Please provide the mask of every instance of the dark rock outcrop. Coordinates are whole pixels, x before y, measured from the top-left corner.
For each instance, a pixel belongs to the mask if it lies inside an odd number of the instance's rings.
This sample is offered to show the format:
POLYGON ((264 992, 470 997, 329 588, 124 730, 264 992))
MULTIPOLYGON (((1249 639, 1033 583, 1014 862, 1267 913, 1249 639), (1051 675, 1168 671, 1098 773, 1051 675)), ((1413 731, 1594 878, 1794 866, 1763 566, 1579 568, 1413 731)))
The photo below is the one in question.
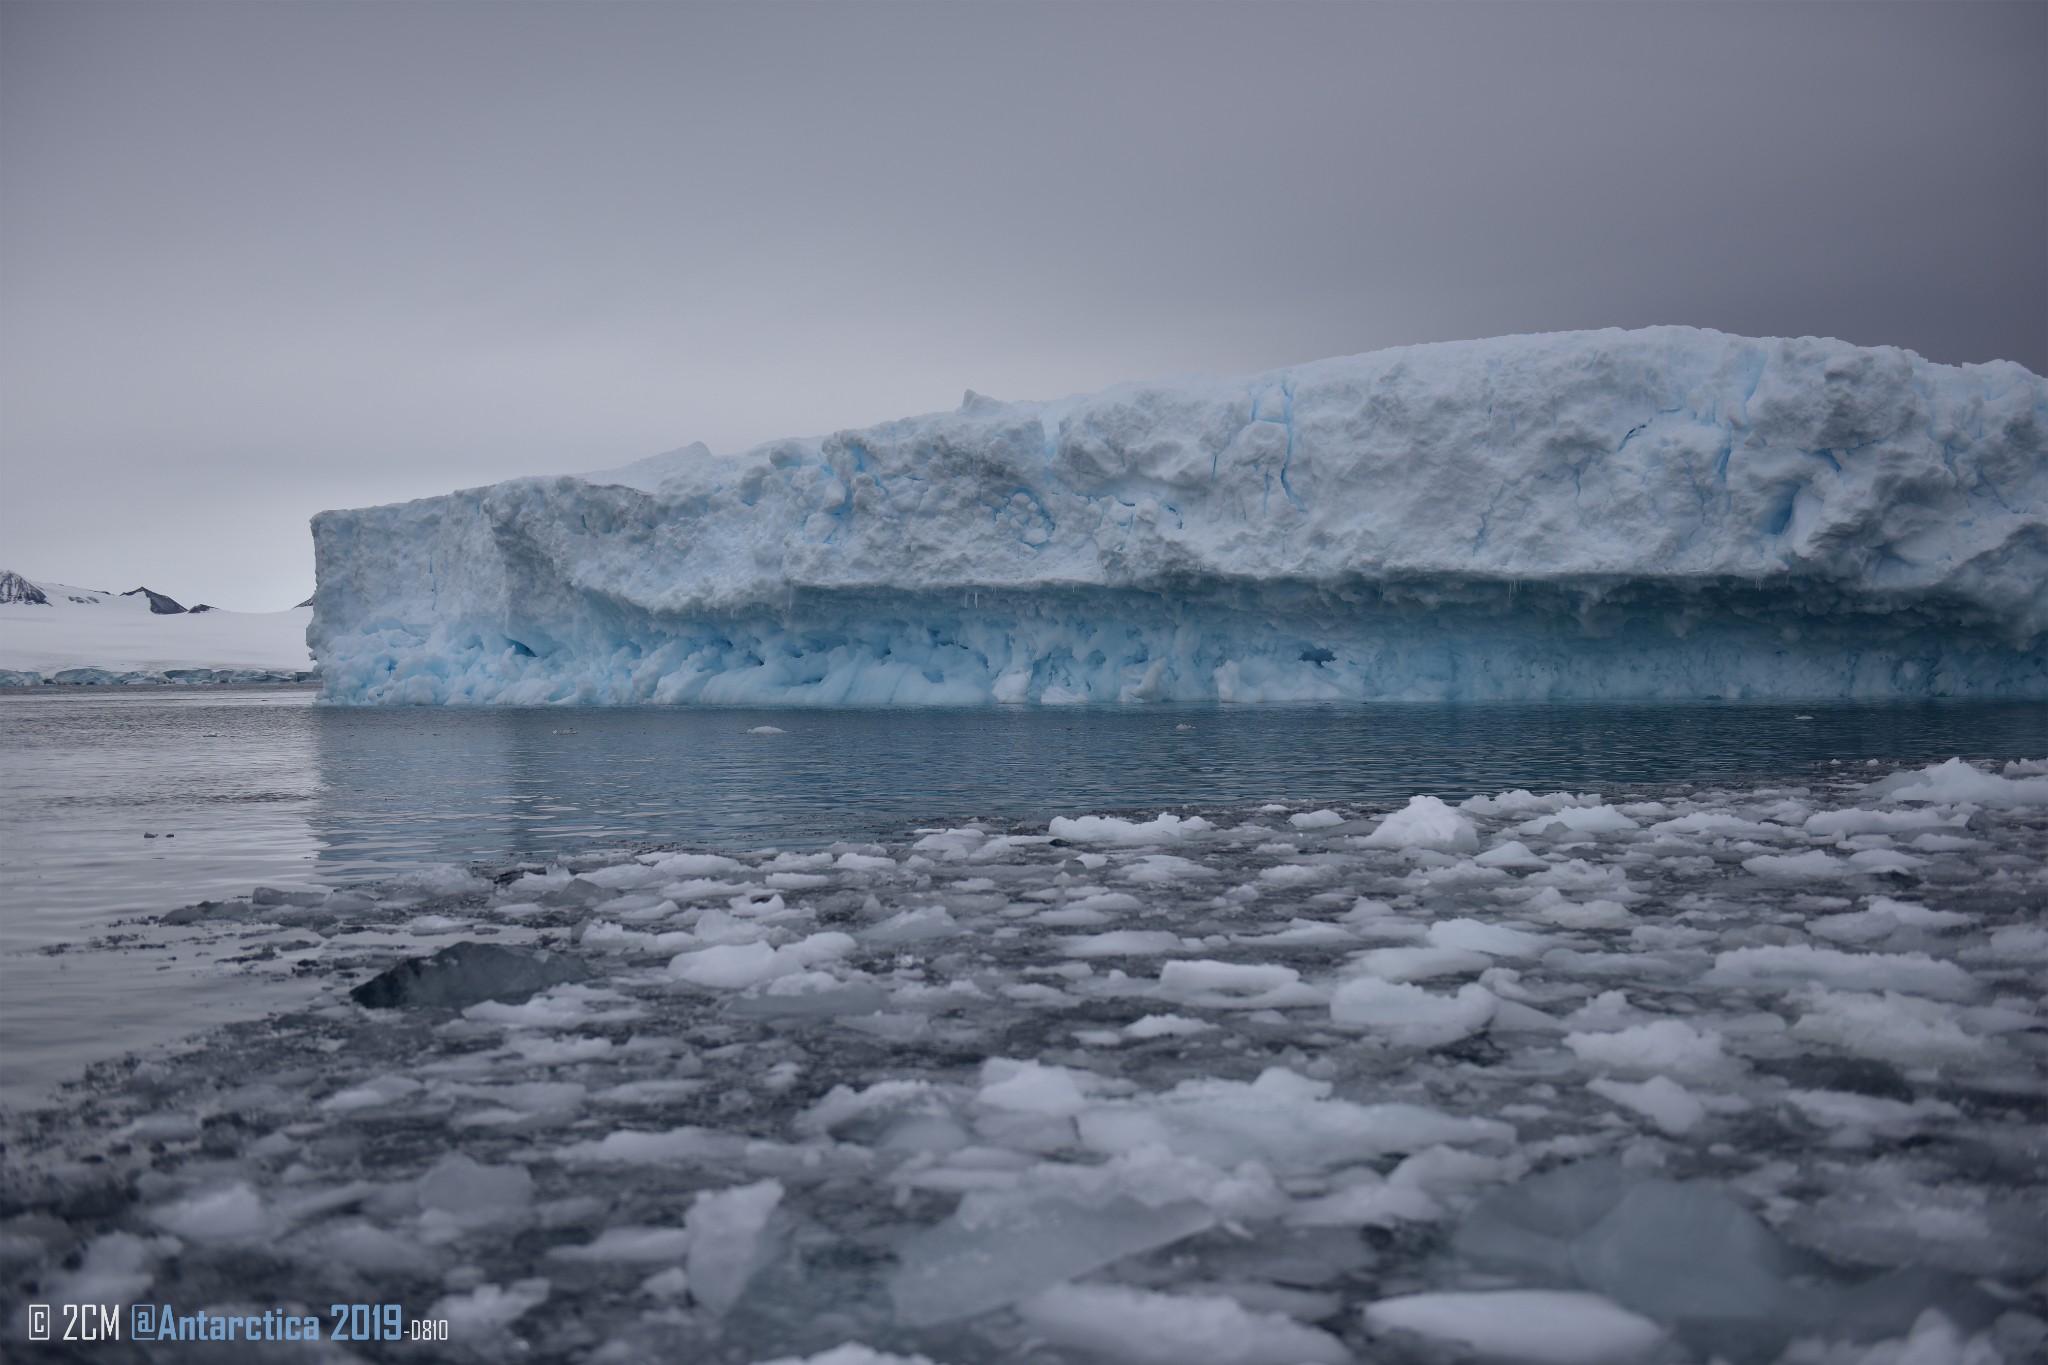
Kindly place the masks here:
POLYGON ((49 605, 48 598, 38 586, 12 571, 0 571, 0 603, 17 603, 35 605, 49 605))
POLYGON ((129 596, 141 594, 146 596, 152 613, 165 615, 186 613, 186 608, 168 596, 142 586, 120 595, 129 596))

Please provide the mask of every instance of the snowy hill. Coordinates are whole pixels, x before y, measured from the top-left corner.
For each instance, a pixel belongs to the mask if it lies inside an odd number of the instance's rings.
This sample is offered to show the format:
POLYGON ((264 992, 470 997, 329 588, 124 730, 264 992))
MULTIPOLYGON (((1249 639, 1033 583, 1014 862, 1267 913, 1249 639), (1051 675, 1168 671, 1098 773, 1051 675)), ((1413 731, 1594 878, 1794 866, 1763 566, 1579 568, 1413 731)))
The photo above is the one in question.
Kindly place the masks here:
POLYGON ((1254 376, 1123 385, 1092 397, 1008 404, 970 394, 960 409, 716 458, 699 446, 604 474, 535 479, 314 519, 318 583, 312 640, 332 699, 353 701, 932 703, 1558 697, 2048 695, 2048 385, 2016 364, 1941 367, 1908 352, 1815 339, 1762 341, 1672 326, 1397 348, 1254 376))
POLYGON ((234 612, 200 605, 188 609, 166 595, 143 587, 123 593, 27 579, 11 571, 0 574, 0 684, 32 684, 46 679, 70 682, 166 681, 214 682, 287 680, 312 668, 304 637, 312 612, 303 608, 267 613, 234 612))

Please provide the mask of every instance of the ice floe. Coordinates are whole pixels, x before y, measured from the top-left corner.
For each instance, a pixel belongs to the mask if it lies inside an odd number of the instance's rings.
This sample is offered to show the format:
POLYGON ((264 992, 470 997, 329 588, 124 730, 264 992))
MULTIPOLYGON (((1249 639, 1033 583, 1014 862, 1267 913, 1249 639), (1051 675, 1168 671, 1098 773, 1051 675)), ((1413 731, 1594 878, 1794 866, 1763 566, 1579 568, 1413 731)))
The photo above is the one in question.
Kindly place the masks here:
POLYGON ((1389 812, 1312 807, 988 821, 830 849, 682 850, 439 871, 398 884, 196 907, 172 926, 204 943, 293 942, 309 983, 305 1007, 99 1070, 49 1110, 6 1115, 6 1330, 19 1340, 27 1302, 395 1303, 451 1324, 437 1358, 612 1363, 664 1357, 841 1365, 984 1362, 1609 1361, 1631 1365, 2021 1365, 2048 1342, 2048 1192, 2044 1187, 2048 844, 2036 768, 1939 765, 1892 776, 1775 787, 1414 799, 1389 812), (1946 840, 1891 862, 1855 859, 1931 832, 1946 840))

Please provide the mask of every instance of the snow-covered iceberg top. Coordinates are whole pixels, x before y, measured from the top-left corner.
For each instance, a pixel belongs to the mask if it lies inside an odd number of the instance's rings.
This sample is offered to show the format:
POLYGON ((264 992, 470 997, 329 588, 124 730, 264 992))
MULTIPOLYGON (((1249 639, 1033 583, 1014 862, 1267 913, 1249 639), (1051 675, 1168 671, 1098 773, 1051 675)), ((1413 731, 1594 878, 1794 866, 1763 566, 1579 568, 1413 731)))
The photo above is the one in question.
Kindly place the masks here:
POLYGON ((1005 404, 971 394, 960 409, 719 457, 697 446, 602 474, 532 479, 314 519, 319 581, 311 639, 333 699, 356 701, 1030 702, 1577 696, 2042 695, 2048 686, 2048 385, 2016 364, 1941 367, 1899 350, 1655 327, 1396 348, 1253 376, 1123 385, 1089 397, 1005 404))

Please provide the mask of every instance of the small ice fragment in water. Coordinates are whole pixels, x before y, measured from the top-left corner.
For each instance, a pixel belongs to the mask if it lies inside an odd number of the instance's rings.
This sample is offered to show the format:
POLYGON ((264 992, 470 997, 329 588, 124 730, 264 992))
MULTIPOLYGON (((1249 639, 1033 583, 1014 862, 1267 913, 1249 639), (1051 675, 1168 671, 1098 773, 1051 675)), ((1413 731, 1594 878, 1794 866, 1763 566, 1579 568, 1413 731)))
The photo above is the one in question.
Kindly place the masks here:
POLYGON ((744 1186, 700 1193, 684 1219, 689 1241, 686 1271, 694 1298, 712 1313, 722 1315, 730 1309, 772 1252, 769 1224, 785 1192, 780 1182, 770 1179, 744 1186))
POLYGON ((1639 1084, 1598 1077, 1588 1083, 1587 1089, 1647 1117, 1664 1132, 1677 1136, 1687 1133, 1706 1117, 1707 1110, 1698 1098, 1666 1076, 1657 1075, 1639 1084))
POLYGON ((1719 1033, 1699 1029, 1676 1019, 1660 1019, 1652 1022, 1605 1033, 1569 1033, 1564 1044, 1586 1062, 1618 1070, 1640 1073, 1666 1072, 1692 1076, 1724 1070, 1728 1063, 1719 1033))
POLYGON ((1233 1298, 1216 1295, 1163 1294, 1120 1285, 1066 1284, 1052 1287, 1016 1306, 1027 1327, 1045 1340, 1136 1365, 1342 1365, 1352 1357, 1334 1337, 1275 1313, 1249 1311, 1233 1298))
POLYGON ((1195 1201, 1180 1201, 1153 1208, 1125 1194, 1085 1205, 1054 1196, 1017 1196, 984 1198, 969 1196, 948 1220, 912 1238, 903 1248, 890 1287, 898 1321, 911 1326, 927 1326, 975 1315, 1031 1296, 1128 1256, 1177 1241, 1215 1225, 1215 1214, 1195 1201))
POLYGON ((1330 999, 1330 1015, 1335 1024, 1366 1030, 1375 1038, 1403 1047, 1426 1048, 1441 1047, 1482 1030, 1492 1018, 1498 1001, 1489 991, 1476 984, 1466 984, 1453 996, 1436 995, 1417 986, 1367 977, 1343 983, 1330 999))
POLYGON ((1475 852, 1478 847, 1477 828, 1469 819, 1434 796, 1419 795, 1412 798, 1406 807, 1389 815, 1364 841, 1366 847, 1398 849, 1416 848, 1447 852, 1475 852))
POLYGON ((753 735, 777 735, 787 733, 784 729, 769 724, 749 728, 746 733, 753 735))
POLYGON ((448 1321, 450 1338, 471 1341, 499 1332, 547 1299, 551 1283, 543 1277, 516 1281, 507 1288, 485 1283, 466 1294, 449 1295, 437 1301, 426 1311, 425 1318, 448 1321))
POLYGON ((1364 1308, 1367 1327, 1380 1333, 1397 1330, 1461 1344, 1485 1355, 1535 1365, 1635 1365, 1664 1338, 1658 1325, 1600 1296, 1582 1292, 1543 1290, 1501 1290, 1480 1292, 1418 1294, 1380 1300, 1364 1308))

